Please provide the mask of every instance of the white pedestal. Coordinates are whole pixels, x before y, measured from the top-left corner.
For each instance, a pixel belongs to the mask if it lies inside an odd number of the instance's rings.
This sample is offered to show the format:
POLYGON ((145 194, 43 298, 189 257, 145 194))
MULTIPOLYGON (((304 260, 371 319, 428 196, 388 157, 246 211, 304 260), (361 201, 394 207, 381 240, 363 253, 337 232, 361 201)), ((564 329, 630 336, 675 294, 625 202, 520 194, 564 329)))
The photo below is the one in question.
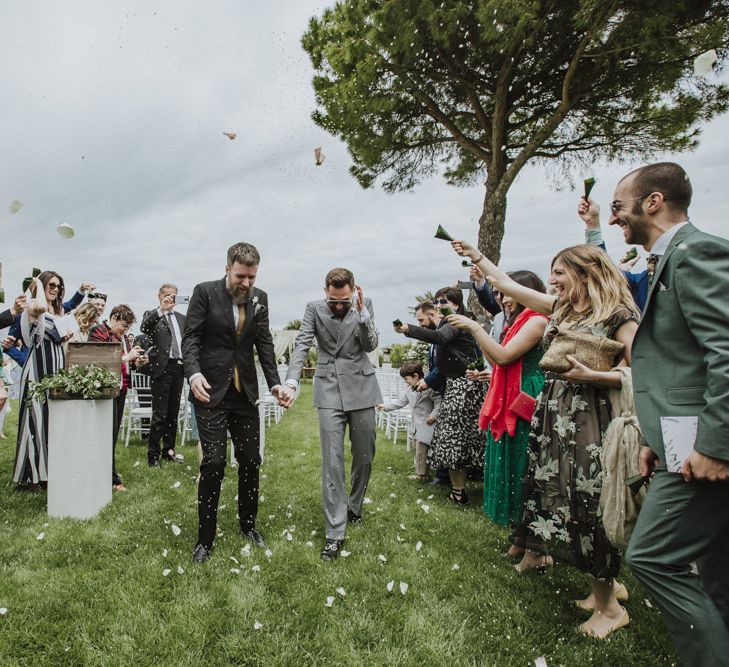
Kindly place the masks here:
POLYGON ((83 519, 94 517, 112 499, 112 447, 113 401, 108 400, 49 400, 48 507, 48 515, 52 517, 69 517, 83 519))

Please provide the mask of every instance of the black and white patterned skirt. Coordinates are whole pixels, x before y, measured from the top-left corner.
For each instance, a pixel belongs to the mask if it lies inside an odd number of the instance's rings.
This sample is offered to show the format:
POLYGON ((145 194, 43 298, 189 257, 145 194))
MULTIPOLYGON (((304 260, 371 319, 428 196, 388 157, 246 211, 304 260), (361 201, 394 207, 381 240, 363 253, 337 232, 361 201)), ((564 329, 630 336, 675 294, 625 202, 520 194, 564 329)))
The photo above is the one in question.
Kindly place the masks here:
POLYGON ((440 468, 455 469, 474 468, 481 469, 484 464, 484 456, 486 440, 486 434, 478 428, 478 417, 483 403, 485 392, 484 383, 470 381, 464 376, 453 379, 448 379, 442 401, 428 455, 428 463, 431 468, 440 468))

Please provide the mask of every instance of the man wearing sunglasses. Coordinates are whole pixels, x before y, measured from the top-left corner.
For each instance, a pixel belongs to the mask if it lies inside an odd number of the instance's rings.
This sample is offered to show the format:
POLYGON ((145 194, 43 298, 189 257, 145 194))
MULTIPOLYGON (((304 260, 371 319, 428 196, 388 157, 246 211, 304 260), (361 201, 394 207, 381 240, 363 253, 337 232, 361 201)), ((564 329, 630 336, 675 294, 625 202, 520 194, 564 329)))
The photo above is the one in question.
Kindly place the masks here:
POLYGON ((372 364, 366 354, 377 348, 378 338, 370 299, 364 298, 360 287, 356 286, 352 272, 343 268, 335 268, 328 273, 325 280, 325 299, 307 304, 285 383, 286 406, 292 403, 308 350, 316 339, 318 347, 318 357, 314 383, 314 405, 318 408, 322 454, 322 486, 327 540, 320 555, 323 561, 337 558, 343 545, 347 523, 361 524, 362 505, 369 480, 375 449, 375 406, 383 401, 372 364), (344 445, 345 430, 348 425, 352 451, 351 490, 347 495, 345 484, 344 445))
POLYGON ((620 226, 627 244, 641 244, 648 253, 649 287, 642 317, 632 345, 632 369, 636 412, 647 444, 639 456, 642 476, 653 475, 626 556, 630 568, 658 605, 684 666, 729 665, 729 578, 726 572, 729 554, 729 370, 729 240, 701 232, 687 220, 693 191, 686 172, 676 163, 657 163, 634 170, 620 181, 615 191, 609 224, 620 226), (691 562, 697 561, 701 581, 690 573, 691 562))

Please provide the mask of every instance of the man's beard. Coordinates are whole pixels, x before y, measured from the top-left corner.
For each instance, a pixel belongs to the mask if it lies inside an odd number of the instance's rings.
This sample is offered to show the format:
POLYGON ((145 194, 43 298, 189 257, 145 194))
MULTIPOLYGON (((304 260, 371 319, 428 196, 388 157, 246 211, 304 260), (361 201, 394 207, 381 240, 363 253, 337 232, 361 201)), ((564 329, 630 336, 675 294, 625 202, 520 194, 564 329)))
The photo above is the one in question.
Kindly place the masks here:
POLYGON ((337 306, 330 305, 330 310, 334 316, 339 319, 343 319, 347 314, 351 308, 351 304, 348 304, 342 307, 341 311, 337 310, 337 306))
POLYGON ((250 292, 250 288, 241 288, 230 285, 226 280, 226 290, 231 297, 232 301, 237 305, 242 305, 247 301, 250 292))

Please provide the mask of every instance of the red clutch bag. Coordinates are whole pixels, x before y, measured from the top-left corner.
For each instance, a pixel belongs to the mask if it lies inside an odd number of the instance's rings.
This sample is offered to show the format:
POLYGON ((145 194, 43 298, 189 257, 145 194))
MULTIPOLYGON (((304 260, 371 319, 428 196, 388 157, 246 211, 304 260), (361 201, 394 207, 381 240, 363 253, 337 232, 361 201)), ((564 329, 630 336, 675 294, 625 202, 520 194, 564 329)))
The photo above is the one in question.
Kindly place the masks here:
POLYGON ((520 392, 511 404, 508 409, 522 419, 530 423, 531 421, 536 404, 536 399, 523 391, 520 392))

